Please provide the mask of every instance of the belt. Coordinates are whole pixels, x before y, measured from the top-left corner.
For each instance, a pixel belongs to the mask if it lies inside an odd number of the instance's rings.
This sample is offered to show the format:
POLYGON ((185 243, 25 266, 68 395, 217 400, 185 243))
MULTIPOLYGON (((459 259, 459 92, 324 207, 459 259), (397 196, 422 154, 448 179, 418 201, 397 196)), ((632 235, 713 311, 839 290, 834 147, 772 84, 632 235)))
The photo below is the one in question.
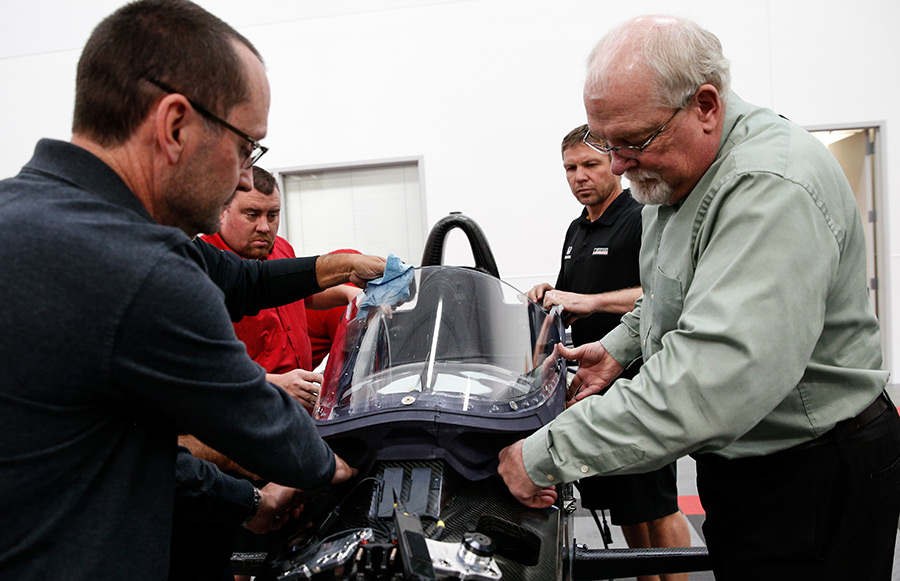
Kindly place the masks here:
POLYGON ((794 447, 788 450, 799 451, 843 440, 857 430, 864 427, 876 419, 885 411, 894 406, 887 393, 883 391, 873 402, 855 417, 840 421, 830 430, 817 438, 794 447))

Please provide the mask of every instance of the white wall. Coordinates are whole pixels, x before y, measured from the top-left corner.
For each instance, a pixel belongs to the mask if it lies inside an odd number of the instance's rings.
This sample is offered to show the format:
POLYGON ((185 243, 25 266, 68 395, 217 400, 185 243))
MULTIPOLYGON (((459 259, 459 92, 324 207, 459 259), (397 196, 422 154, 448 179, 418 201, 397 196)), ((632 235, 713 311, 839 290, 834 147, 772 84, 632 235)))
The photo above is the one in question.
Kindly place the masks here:
MULTIPOLYGON (((479 222, 490 241, 503 278, 524 289, 539 280, 554 280, 564 228, 581 208, 568 192, 560 164, 559 141, 571 128, 584 122, 581 95, 584 61, 594 42, 611 26, 639 13, 670 13, 692 18, 718 35, 732 64, 734 89, 746 100, 771 107, 805 127, 881 121, 885 123, 883 162, 888 215, 890 272, 900 273, 900 231, 890 231, 890 225, 900 224, 900 204, 891 202, 900 192, 895 168, 900 168, 900 139, 890 130, 900 122, 900 74, 893 61, 900 52, 900 4, 890 0, 746 0, 740 3, 706 0, 649 0, 638 4, 577 0, 544 1, 532 0, 337 0, 314 2, 199 0, 201 4, 241 30, 261 51, 267 62, 273 97, 264 167, 273 169, 423 155, 428 225, 457 209, 479 222)), ((42 136, 69 138, 75 63, 92 26, 122 2, 109 0, 75 3, 64 0, 34 0, 29 3, 1 0, 4 17, 0 23, 0 128, 0 176, 12 175, 29 159, 34 142, 42 136)), ((468 254, 452 235, 448 259, 465 261, 468 254)), ((882 279, 893 305, 900 305, 900 283, 882 279)), ((900 362, 900 341, 895 340, 887 364, 894 369, 900 362)), ((891 328, 900 330, 900 308, 892 308, 891 328)))

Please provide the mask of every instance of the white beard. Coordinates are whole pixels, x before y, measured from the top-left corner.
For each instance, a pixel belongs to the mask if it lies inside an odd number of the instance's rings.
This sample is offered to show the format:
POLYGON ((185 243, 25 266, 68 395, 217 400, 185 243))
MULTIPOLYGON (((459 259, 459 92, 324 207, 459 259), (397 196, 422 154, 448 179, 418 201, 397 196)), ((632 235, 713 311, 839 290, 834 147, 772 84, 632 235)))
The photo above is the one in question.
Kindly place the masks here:
POLYGON ((670 203, 674 196, 674 192, 672 188, 662 180, 658 173, 646 170, 634 169, 625 172, 625 176, 629 181, 633 198, 641 204, 650 205, 665 205, 670 203))

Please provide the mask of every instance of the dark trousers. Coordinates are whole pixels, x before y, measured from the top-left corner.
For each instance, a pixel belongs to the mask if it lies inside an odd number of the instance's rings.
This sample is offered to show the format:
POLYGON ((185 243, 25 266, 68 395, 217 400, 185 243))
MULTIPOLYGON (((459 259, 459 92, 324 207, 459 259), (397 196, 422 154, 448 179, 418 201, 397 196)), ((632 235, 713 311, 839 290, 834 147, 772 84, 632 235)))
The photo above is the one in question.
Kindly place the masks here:
POLYGON ((900 514, 900 419, 892 405, 874 420, 849 434, 838 434, 812 446, 802 446, 765 457, 728 460, 702 455, 697 456, 697 481, 700 498, 707 514, 703 529, 717 581, 750 580, 890 580, 895 542, 900 514))

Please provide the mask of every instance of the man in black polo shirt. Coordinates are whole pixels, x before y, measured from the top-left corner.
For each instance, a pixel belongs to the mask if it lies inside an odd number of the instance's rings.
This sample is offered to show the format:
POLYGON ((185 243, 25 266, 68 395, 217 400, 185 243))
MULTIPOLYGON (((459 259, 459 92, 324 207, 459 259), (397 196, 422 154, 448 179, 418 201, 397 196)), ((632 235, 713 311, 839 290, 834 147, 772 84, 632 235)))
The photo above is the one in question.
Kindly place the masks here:
MULTIPOLYGON (((562 141, 562 153, 567 179, 572 192, 584 208, 581 215, 571 223, 566 235, 558 277, 555 288, 546 283, 538 284, 527 293, 530 298, 548 308, 554 305, 562 305, 566 323, 571 325, 573 343, 577 346, 600 339, 618 324, 622 315, 631 310, 640 295, 639 255, 641 240, 641 205, 621 188, 620 179, 610 171, 610 158, 582 143, 588 127, 583 125, 570 132, 562 141)), ((583 506, 596 509, 610 508, 613 523, 620 526, 630 547, 669 547, 690 546, 690 534, 686 520, 678 508, 675 467, 673 463, 657 471, 645 474, 588 478, 579 482, 583 506)), ((641 365, 639 360, 624 371, 623 376, 632 377, 641 365)), ((668 579, 687 579, 685 575, 663 576, 668 579)))

